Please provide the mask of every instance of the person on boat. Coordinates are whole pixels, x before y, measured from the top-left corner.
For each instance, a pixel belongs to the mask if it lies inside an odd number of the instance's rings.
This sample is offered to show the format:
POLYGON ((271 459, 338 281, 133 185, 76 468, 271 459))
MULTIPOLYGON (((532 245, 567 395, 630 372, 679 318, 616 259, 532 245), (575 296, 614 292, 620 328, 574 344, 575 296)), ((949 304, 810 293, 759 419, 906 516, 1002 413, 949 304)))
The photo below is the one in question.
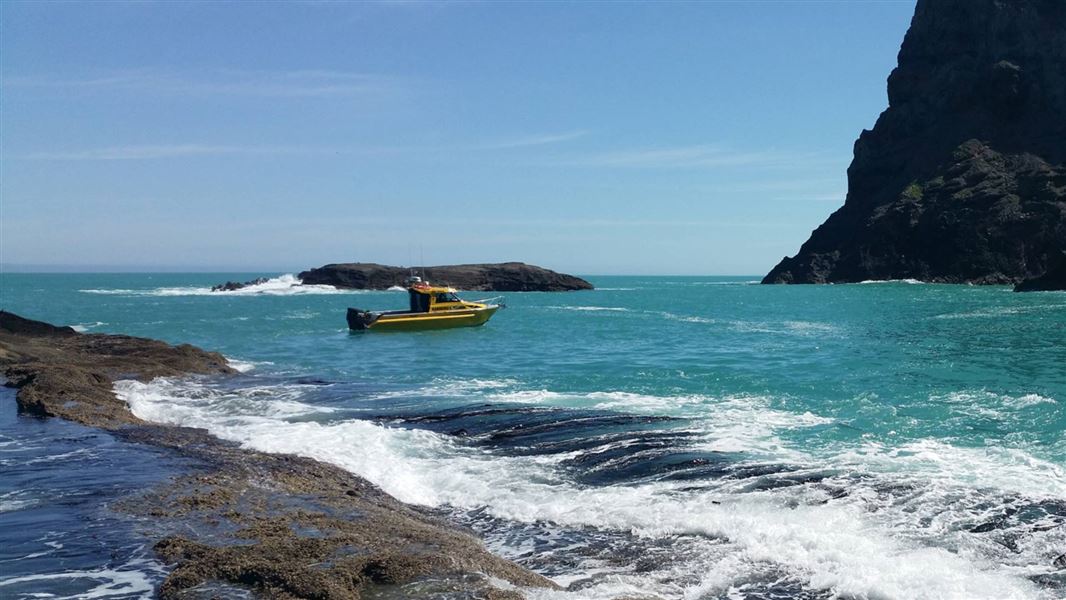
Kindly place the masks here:
POLYGON ((421 277, 410 277, 407 281, 407 293, 410 297, 410 312, 430 312, 430 298, 429 287, 423 285, 421 277))
POLYGON ((410 312, 415 313, 422 313, 429 312, 430 308, 430 294, 419 290, 412 286, 408 288, 410 305, 410 312))

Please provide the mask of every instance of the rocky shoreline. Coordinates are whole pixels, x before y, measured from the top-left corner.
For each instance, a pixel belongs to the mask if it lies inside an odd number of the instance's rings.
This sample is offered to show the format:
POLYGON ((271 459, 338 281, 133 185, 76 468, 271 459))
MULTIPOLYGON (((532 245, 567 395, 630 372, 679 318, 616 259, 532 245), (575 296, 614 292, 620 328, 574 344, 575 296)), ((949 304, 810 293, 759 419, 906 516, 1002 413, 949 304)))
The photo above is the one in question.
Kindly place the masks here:
POLYGON ((1014 291, 1019 292, 1044 291, 1066 291, 1066 251, 1050 260, 1047 271, 1041 276, 1025 280, 1015 286, 1014 291))
POLYGON ((488 552, 477 538, 420 509, 398 502, 372 484, 337 467, 306 458, 253 451, 220 440, 199 429, 150 424, 138 419, 112 391, 116 379, 150 380, 162 376, 226 376, 235 374, 222 355, 186 345, 174 346, 154 340, 119 335, 85 334, 0 311, 0 369, 16 392, 20 414, 60 418, 103 429, 128 442, 150 445, 189 458, 197 465, 190 472, 119 503, 111 508, 151 519, 155 553, 174 566, 157 593, 164 598, 185 597, 185 591, 208 582, 272 597, 301 598, 355 598, 384 591, 403 598, 522 598, 513 587, 555 587, 551 581, 488 552))

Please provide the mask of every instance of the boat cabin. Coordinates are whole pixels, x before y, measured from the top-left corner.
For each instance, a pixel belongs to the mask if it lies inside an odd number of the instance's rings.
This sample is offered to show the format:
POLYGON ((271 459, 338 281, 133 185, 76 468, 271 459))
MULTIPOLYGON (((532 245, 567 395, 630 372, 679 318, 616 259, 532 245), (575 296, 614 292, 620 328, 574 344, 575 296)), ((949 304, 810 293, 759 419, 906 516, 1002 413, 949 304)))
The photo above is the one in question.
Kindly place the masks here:
POLYGON ((433 286, 416 278, 412 278, 408 285, 409 299, 409 313, 423 313, 470 308, 476 308, 480 305, 465 302, 456 296, 454 289, 447 287, 433 286))

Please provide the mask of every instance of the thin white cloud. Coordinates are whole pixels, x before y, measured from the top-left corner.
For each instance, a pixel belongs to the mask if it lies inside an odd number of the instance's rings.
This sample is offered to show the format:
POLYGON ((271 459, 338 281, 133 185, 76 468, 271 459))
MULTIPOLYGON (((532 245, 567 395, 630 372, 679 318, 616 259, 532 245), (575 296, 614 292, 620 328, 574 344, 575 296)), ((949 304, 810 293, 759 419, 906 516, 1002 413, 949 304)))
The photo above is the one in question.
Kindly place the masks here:
MULTIPOLYGON (((314 229, 340 224, 353 227, 375 227, 382 230, 394 227, 418 230, 423 227, 431 229, 444 225, 457 228, 469 227, 476 228, 527 229, 531 227, 546 227, 564 230, 648 228, 708 229, 727 228, 745 228, 782 227, 793 226, 791 222, 725 220, 720 218, 708 219, 669 219, 639 217, 618 219, 574 216, 561 216, 557 218, 461 218, 439 217, 432 219, 432 224, 412 224, 394 215, 373 216, 316 218, 303 218, 287 221, 305 228, 314 229)), ((254 228, 258 226, 254 220, 245 220, 240 226, 254 228)))
POLYGON ((504 149, 546 145, 575 140, 588 134, 587 130, 578 130, 568 132, 556 133, 538 134, 523 136, 482 145, 480 148, 485 149, 504 149))
POLYGON ((720 194, 748 193, 752 192, 775 193, 790 193, 800 190, 805 192, 820 191, 839 188, 842 183, 846 181, 844 173, 838 176, 830 177, 803 177, 779 179, 769 179, 761 177, 754 179, 744 180, 718 184, 694 186, 692 189, 707 193, 720 194))
POLYGON ((205 70, 194 73, 181 73, 147 69, 137 69, 110 73, 95 77, 71 78, 40 76, 10 77, 3 79, 4 88, 55 88, 71 90, 96 91, 118 90, 173 95, 232 95, 274 97, 317 97, 381 95, 394 93, 409 87, 410 82, 395 77, 373 74, 323 70, 268 71, 220 69, 205 70))
POLYGON ((246 146, 190 144, 172 144, 170 145, 129 145, 71 151, 41 152, 27 154, 24 158, 31 160, 133 160, 156 159, 199 156, 244 155, 316 154, 333 151, 332 149, 277 146, 246 146))
POLYGON ((171 158, 206 155, 243 155, 318 154, 338 153, 368 155, 386 155, 405 154, 413 156, 424 155, 438 156, 442 151, 454 155, 485 150, 533 147, 568 141, 585 135, 584 130, 566 133, 534 135, 491 143, 442 146, 318 146, 236 145, 194 143, 127 145, 72 150, 38 151, 10 157, 31 160, 129 160, 171 158))
POLYGON ((662 147, 606 152, 589 155, 564 158, 558 164, 566 166, 628 168, 705 168, 751 166, 786 166, 799 163, 806 164, 825 158, 815 153, 789 153, 774 151, 739 152, 717 145, 690 145, 688 146, 662 147))

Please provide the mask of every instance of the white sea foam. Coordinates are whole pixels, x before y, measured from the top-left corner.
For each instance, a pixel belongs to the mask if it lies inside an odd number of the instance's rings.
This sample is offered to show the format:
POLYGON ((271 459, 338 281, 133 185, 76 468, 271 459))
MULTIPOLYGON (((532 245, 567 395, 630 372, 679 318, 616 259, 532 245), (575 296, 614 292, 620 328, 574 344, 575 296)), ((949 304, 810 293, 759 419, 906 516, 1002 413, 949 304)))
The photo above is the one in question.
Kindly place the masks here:
POLYGON ((582 306, 549 306, 545 308, 561 310, 587 312, 632 312, 630 308, 618 307, 582 306))
MULTIPOLYGON (((156 562, 143 559, 135 559, 116 569, 103 568, 92 570, 80 570, 55 573, 34 574, 0 579, 0 590, 9 585, 35 583, 47 588, 49 582, 57 582, 83 580, 96 583, 94 587, 73 596, 57 596, 51 593, 43 593, 34 596, 46 598, 89 599, 117 596, 126 597, 148 597, 153 594, 154 586, 148 575, 149 571, 161 575, 161 566, 156 562)), ((59 589, 69 588, 69 584, 64 584, 59 589)))
POLYGON ((734 321, 729 325, 733 330, 746 333, 762 333, 793 336, 811 337, 818 336, 836 336, 841 334, 842 329, 832 324, 808 321, 788 321, 778 322, 756 321, 734 321))
POLYGON ((993 447, 968 448, 955 446, 931 439, 925 439, 894 446, 887 446, 881 443, 869 443, 836 456, 831 462, 858 472, 899 474, 904 473, 910 476, 920 476, 927 485, 953 489, 993 489, 1037 499, 1060 499, 1066 497, 1066 468, 1035 457, 1020 449, 993 447))
POLYGON ((708 317, 693 315, 682 315, 664 311, 644 310, 638 310, 622 307, 592 306, 549 306, 545 308, 570 311, 584 312, 634 313, 644 316, 661 317, 670 320, 682 322, 708 324, 712 324, 717 322, 716 320, 708 317))
POLYGON ((93 457, 94 451, 88 447, 75 450, 56 454, 48 454, 37 456, 30 458, 6 458, 0 459, 0 466, 11 466, 16 465, 25 466, 37 464, 45 464, 60 461, 67 461, 72 458, 77 457, 93 457))
POLYGON ((985 390, 964 390, 941 395, 930 396, 930 401, 947 405, 953 413, 967 417, 977 417, 1002 420, 1032 419, 1034 410, 1055 410, 1059 404, 1056 399, 1033 393, 1014 395, 996 393, 985 390))
POLYGON ((981 405, 1000 406, 1019 409, 1044 404, 1058 404, 1057 400, 1034 393, 1030 393, 1014 396, 1006 394, 999 394, 985 390, 968 390, 952 392, 945 395, 933 396, 929 399, 955 404, 970 405, 981 405))
POLYGON ((91 329, 104 325, 107 323, 97 321, 97 322, 86 324, 80 324, 72 325, 71 328, 80 333, 84 333, 91 329))
POLYGON ((864 280, 859 282, 859 284, 867 285, 872 284, 925 284, 925 282, 911 278, 906 278, 902 279, 876 280, 864 280))
POLYGON ((78 291, 83 293, 128 296, 211 296, 222 297, 268 295, 277 296, 315 294, 342 294, 365 293, 366 290, 339 289, 328 285, 312 285, 304 284, 295 276, 291 274, 286 274, 278 277, 272 278, 263 283, 249 286, 234 291, 212 291, 210 287, 164 287, 144 289, 83 289, 78 291))
MULTIPOLYGON (((730 552, 719 568, 709 567, 702 582, 675 595, 694 598, 709 592, 728 593, 745 566, 772 564, 817 589, 831 590, 836 597, 879 598, 1011 599, 1051 597, 1010 568, 987 556, 981 541, 965 537, 966 544, 936 545, 935 535, 923 531, 920 520, 942 508, 920 503, 917 515, 887 505, 872 513, 866 503, 879 500, 875 486, 830 503, 807 501, 816 491, 801 485, 782 491, 739 492, 734 482, 715 489, 713 482, 699 492, 687 491, 686 484, 662 482, 623 486, 588 487, 574 485, 555 466, 559 456, 508 457, 495 455, 432 432, 383 427, 365 421, 288 421, 275 415, 287 412, 266 406, 244 407, 248 394, 220 394, 197 385, 159 380, 151 383, 119 382, 115 389, 139 417, 155 421, 208 428, 214 434, 263 451, 293 453, 336 464, 369 479, 400 500, 421 505, 483 508, 496 517, 525 523, 544 522, 620 530, 651 537, 692 534, 721 539, 730 552)), ((938 443, 923 443, 892 449, 873 446, 824 462, 812 457, 810 468, 844 465, 878 479, 906 478, 949 495, 969 492, 992 481, 997 488, 1024 494, 1066 494, 1062 470, 1017 452, 960 449, 938 443)), ((767 407, 763 399, 734 399, 733 417, 754 421, 754 427, 797 426, 825 421, 816 415, 761 413, 767 407)), ((661 592, 652 581, 632 572, 616 584, 649 593, 661 592)), ((269 390, 263 390, 265 403, 278 402, 269 390)), ((1033 560, 1032 554, 1004 560, 1033 560)))
POLYGON ((0 513, 14 511, 34 506, 38 504, 38 499, 31 497, 27 491, 23 490, 16 490, 0 494, 0 513))
POLYGON ((773 409, 769 398, 760 396, 731 396, 720 398, 699 394, 659 396, 620 391, 563 392, 541 389, 537 390, 502 390, 489 393, 483 396, 486 401, 558 407, 574 407, 649 415, 667 415, 695 419, 693 426, 700 437, 697 446, 701 449, 714 452, 735 452, 764 457, 797 459, 804 455, 790 448, 778 437, 781 432, 830 424, 834 420, 807 412, 799 413, 773 409))
POLYGON ((680 315, 668 312, 649 311, 650 314, 655 314, 663 317, 669 320, 692 323, 711 324, 718 322, 714 319, 706 317, 687 315, 680 315))
POLYGON ((226 357, 226 361, 229 366, 241 373, 246 373, 256 369, 256 363, 249 361, 245 361, 228 357, 226 357))
POLYGON ((295 384, 246 387, 228 394, 218 392, 203 383, 192 381, 178 381, 160 378, 150 383, 144 383, 132 380, 122 380, 115 383, 116 396, 129 402, 132 410, 134 398, 139 402, 139 416, 148 420, 167 422, 174 418, 187 422, 198 422, 200 427, 207 427, 215 419, 236 423, 244 419, 274 421, 282 419, 335 412, 333 408, 311 405, 299 401, 308 385, 295 384), (169 403, 172 398, 181 398, 181 402, 169 403))
POLYGON ((657 396, 618 391, 577 394, 541 390, 537 391, 517 391, 490 395, 488 399, 495 401, 516 401, 540 405, 573 406, 640 414, 681 416, 695 420, 693 426, 699 435, 694 448, 711 452, 744 453, 753 457, 794 460, 804 458, 806 454, 790 448, 778 436, 782 432, 830 424, 834 420, 807 412, 799 413, 773 409, 769 398, 758 396, 733 396, 719 398, 703 395, 685 395, 657 396))
POLYGON ((833 419, 807 412, 799 413, 771 408, 770 398, 758 396, 732 396, 701 406, 701 426, 706 436, 701 446, 708 451, 743 453, 768 459, 799 461, 807 458, 806 452, 792 447, 778 436, 784 432, 832 424, 833 419))
POLYGON ((418 387, 392 391, 379 392, 373 395, 371 399, 383 399, 401 397, 428 396, 451 398, 465 398, 473 394, 489 390, 495 390, 512 387, 518 384, 518 379, 487 379, 471 378, 463 379, 437 378, 426 385, 418 387))
POLYGON ((1027 394, 1017 397, 1009 397, 1006 399, 1006 403, 1017 408, 1023 408, 1043 404, 1056 404, 1059 402, 1053 398, 1042 396, 1038 394, 1027 394))
POLYGON ((956 313, 947 313, 934 316, 933 318, 940 319, 962 319, 985 318, 996 318, 1027 313, 1053 311, 1066 309, 1066 304, 1049 304, 1043 304, 1024 306, 1007 306, 993 307, 979 310, 956 313))
POLYGON ((835 333, 840 331, 840 327, 826 323, 806 321, 786 321, 782 324, 789 330, 801 333, 835 333))

